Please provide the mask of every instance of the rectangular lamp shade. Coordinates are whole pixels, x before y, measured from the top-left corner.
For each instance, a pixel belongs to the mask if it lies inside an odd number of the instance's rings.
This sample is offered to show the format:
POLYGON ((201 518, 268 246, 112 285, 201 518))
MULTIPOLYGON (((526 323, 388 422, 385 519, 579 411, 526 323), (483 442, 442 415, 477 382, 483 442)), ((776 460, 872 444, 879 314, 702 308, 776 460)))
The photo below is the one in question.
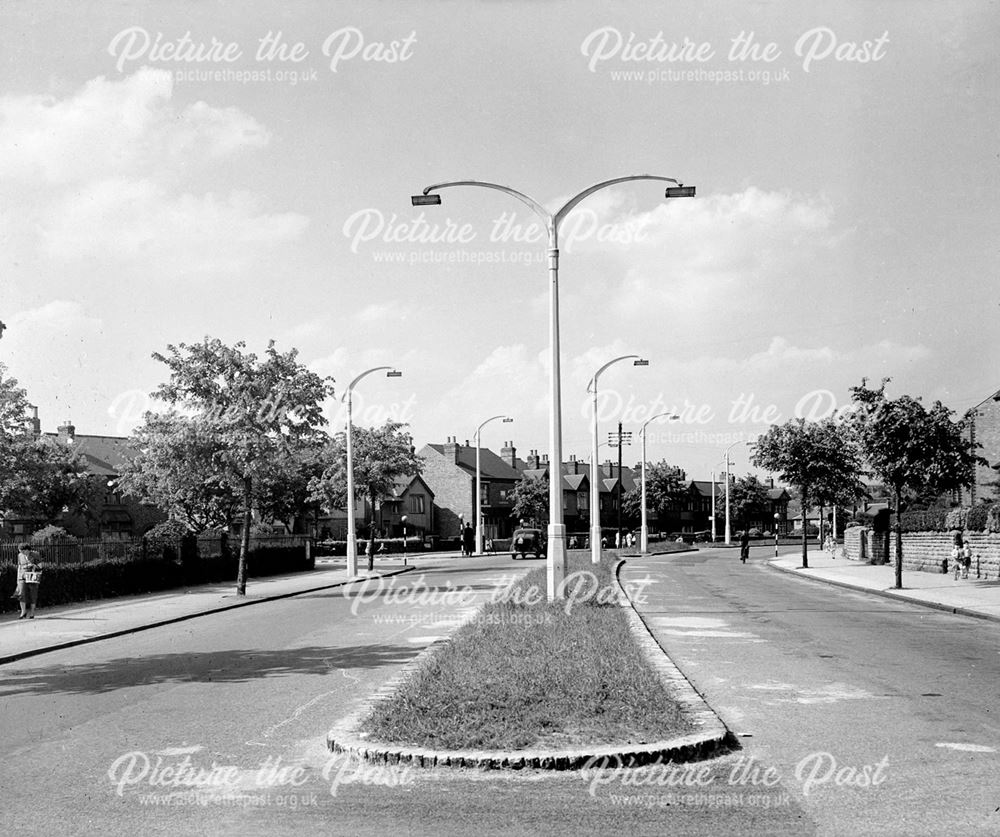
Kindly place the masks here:
POLYGON ((678 186, 676 187, 669 187, 665 189, 665 198, 671 198, 694 197, 696 192, 696 186, 678 186))
POLYGON ((437 205, 441 205, 441 197, 437 194, 429 194, 427 195, 415 195, 411 197, 411 202, 413 206, 437 205))

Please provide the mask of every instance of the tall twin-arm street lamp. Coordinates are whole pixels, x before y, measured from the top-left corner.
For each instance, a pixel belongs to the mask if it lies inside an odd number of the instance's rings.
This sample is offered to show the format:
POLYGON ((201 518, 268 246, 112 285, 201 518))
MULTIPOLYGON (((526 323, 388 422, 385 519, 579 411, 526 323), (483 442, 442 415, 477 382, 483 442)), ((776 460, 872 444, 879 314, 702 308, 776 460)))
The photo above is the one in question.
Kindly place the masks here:
POLYGON ((587 391, 592 394, 592 435, 591 482, 591 497, 590 520, 591 526, 590 539, 592 559, 592 563, 597 564, 601 561, 601 540, 602 536, 599 505, 598 438, 598 381, 601 374, 611 366, 623 360, 633 359, 633 366, 648 366, 648 361, 633 354, 618 357, 606 363, 599 369, 595 373, 588 385, 587 391))
POLYGON ((671 420, 679 420, 679 416, 668 412, 664 412, 653 416, 642 424, 640 432, 641 440, 641 517, 640 550, 642 554, 647 554, 648 548, 647 504, 646 497, 646 427, 653 421, 660 418, 667 417, 671 420))
POLYGON ((641 174, 617 178, 597 183, 571 198, 555 213, 551 213, 537 201, 523 193, 503 185, 473 180, 454 181, 432 184, 410 199, 414 206, 437 205, 441 204, 441 196, 435 193, 441 189, 459 186, 472 186, 500 191, 521 201, 539 217, 547 228, 550 313, 550 462, 555 470, 555 478, 550 478, 550 490, 547 565, 547 591, 549 601, 565 597, 564 582, 567 567, 566 534, 563 519, 561 467, 562 463, 560 347, 559 332, 558 269, 559 256, 558 235, 561 222, 582 200, 602 189, 630 181, 647 180, 661 181, 674 184, 666 189, 665 198, 694 197, 695 187, 685 186, 676 179, 653 175, 641 174))
POLYGON ((481 450, 481 430, 492 421, 501 419, 505 423, 513 422, 513 418, 501 414, 490 418, 481 423, 475 432, 476 446, 476 475, 475 494, 476 498, 475 505, 476 512, 475 525, 475 554, 479 555, 483 553, 482 511, 481 476, 480 458, 481 450))
POLYGON ((389 366, 381 366, 369 369, 357 376, 348 386, 341 400, 346 403, 347 489, 347 566, 348 578, 357 575, 357 556, 353 467, 352 412, 352 391, 356 384, 365 377, 377 371, 387 371, 386 377, 401 377, 402 373, 389 366))
POLYGON ((731 545, 730 508, 730 462, 729 451, 738 444, 750 445, 750 441, 739 441, 733 443, 725 449, 726 480, 725 503, 725 543, 727 546, 731 545))

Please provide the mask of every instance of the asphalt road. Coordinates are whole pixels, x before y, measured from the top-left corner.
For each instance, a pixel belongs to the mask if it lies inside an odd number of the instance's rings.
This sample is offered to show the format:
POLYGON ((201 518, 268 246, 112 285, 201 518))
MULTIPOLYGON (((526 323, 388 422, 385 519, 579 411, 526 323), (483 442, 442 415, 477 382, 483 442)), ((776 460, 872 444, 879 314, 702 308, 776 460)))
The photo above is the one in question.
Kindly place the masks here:
POLYGON ((1000 722, 996 705, 1000 694, 1000 625, 790 577, 764 566, 772 547, 753 549, 749 564, 741 565, 736 550, 714 550, 628 562, 624 577, 632 582, 649 577, 641 613, 676 662, 732 730, 741 735, 743 764, 750 767, 726 778, 727 789, 762 787, 767 770, 823 834, 973 835, 1000 834, 1000 722))
POLYGON ((455 619, 511 576, 538 564, 498 558, 429 562, 362 602, 332 590, 235 610, 0 666, 0 824, 6 833, 58 835, 93 834, 496 834, 809 834, 812 827, 796 804, 769 790, 756 794, 755 803, 734 804, 735 793, 716 793, 732 770, 732 758, 713 761, 699 774, 663 770, 658 773, 513 774, 373 768, 332 759, 323 742, 332 723, 364 706, 367 698, 420 649, 455 626, 455 619), (472 599, 453 593, 469 588, 472 599))

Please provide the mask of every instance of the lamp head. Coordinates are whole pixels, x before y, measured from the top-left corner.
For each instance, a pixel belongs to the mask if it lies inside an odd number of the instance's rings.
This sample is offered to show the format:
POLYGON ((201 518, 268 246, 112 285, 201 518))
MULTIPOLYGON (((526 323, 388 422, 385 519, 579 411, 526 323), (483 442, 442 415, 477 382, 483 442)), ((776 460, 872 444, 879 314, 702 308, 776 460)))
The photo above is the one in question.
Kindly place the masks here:
POLYGON ((667 187, 665 191, 665 198, 675 198, 694 197, 696 192, 696 187, 692 186, 684 186, 682 183, 675 187, 667 187))
POLYGON ((386 378, 394 378, 403 376, 401 372, 394 369, 386 372, 386 378))
POLYGON ((641 358, 633 361, 633 366, 640 367, 640 366, 644 367, 649 365, 648 359, 641 358))
POLYGON ((411 197, 411 202, 413 206, 441 205, 441 196, 437 194, 420 194, 411 197))

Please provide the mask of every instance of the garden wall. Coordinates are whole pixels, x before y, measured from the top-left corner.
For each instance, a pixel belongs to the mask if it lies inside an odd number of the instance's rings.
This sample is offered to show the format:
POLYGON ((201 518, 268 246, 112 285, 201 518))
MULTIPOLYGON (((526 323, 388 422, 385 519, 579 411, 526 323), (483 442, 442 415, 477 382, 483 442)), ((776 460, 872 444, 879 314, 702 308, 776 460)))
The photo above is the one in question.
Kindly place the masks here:
MULTIPOLYGON (((954 532, 927 531, 923 532, 903 532, 902 537, 903 561, 904 570, 942 573, 942 561, 949 559, 954 541, 954 532)), ((963 531, 963 540, 969 543, 973 553, 970 577, 996 581, 1000 576, 1000 533, 963 531)), ((873 533, 865 527, 852 527, 845 531, 845 551, 849 559, 871 561, 872 552, 868 542, 862 549, 861 542, 873 540, 873 533)), ((890 560, 895 561, 895 533, 890 533, 890 560)), ((874 535, 875 540, 881 541, 881 535, 874 535)), ((880 550, 876 555, 876 560, 882 554, 880 550)))

